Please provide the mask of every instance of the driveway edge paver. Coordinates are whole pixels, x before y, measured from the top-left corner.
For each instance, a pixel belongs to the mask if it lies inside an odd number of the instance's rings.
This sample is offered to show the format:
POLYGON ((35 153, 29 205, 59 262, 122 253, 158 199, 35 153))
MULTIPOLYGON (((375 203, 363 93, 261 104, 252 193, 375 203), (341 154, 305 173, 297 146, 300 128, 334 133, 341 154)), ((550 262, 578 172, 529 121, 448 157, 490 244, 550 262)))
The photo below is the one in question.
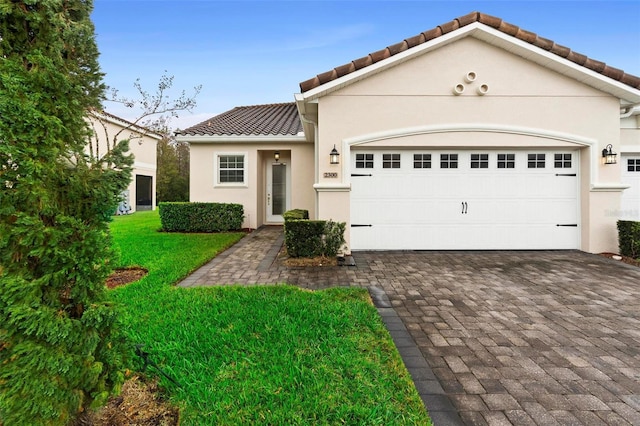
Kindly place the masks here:
POLYGON ((462 426, 463 423, 451 401, 446 394, 420 350, 404 324, 391 304, 383 289, 371 285, 368 289, 375 307, 392 338, 397 349, 431 418, 434 425, 441 426, 462 426))

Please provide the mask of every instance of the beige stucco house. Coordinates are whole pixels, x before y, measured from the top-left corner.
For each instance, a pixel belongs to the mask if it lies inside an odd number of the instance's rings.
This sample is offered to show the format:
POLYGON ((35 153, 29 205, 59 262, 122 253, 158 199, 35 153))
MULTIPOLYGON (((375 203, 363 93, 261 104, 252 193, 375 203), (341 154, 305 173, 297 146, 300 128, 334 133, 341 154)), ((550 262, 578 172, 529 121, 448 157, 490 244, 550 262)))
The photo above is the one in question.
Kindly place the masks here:
POLYGON ((105 112, 94 112, 89 115, 90 124, 93 130, 94 136, 87 149, 91 155, 103 156, 116 143, 123 140, 129 140, 129 152, 134 156, 134 161, 131 181, 128 188, 123 195, 124 200, 118 208, 118 214, 126 214, 144 210, 155 210, 156 206, 157 142, 163 139, 161 135, 116 116, 105 112))
POLYGON ((617 251, 616 220, 640 218, 640 79, 489 15, 474 12, 302 82, 293 103, 238 107, 181 132, 177 139, 191 143, 191 201, 236 202, 244 205, 246 228, 281 222, 283 211, 292 208, 308 209, 312 217, 347 222, 347 250, 432 249, 578 249, 589 252, 617 251), (608 147, 617 154, 614 164, 608 164, 602 152, 608 147))

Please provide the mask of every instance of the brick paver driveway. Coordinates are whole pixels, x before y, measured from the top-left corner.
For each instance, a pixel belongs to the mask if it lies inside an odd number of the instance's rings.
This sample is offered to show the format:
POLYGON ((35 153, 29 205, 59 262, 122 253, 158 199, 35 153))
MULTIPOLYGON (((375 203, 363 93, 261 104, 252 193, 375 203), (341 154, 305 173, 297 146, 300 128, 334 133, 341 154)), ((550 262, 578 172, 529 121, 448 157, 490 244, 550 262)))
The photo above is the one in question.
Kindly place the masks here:
POLYGON ((286 282, 310 288, 344 285, 382 288, 438 381, 442 396, 422 397, 437 424, 456 423, 455 410, 464 424, 565 425, 640 425, 640 269, 598 256, 575 251, 497 252, 362 252, 354 254, 357 267, 285 268, 275 260, 281 232, 278 228, 263 228, 183 282, 182 286, 240 283, 248 284, 286 282), (441 416, 451 410, 452 416, 441 416))

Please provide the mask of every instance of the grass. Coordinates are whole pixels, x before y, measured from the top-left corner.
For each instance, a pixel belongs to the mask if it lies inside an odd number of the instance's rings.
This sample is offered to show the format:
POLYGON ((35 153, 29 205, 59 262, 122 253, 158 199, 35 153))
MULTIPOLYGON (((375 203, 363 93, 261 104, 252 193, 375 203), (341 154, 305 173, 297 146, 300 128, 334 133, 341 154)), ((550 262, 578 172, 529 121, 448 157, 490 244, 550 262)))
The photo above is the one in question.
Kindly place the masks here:
POLYGON ((181 408, 181 425, 219 425, 272 424, 427 425, 431 422, 388 334, 370 301, 366 290, 341 288, 312 292, 285 285, 245 287, 235 286, 184 289, 173 287, 174 283, 241 238, 242 234, 170 234, 157 232, 159 220, 156 212, 140 212, 131 216, 117 217, 112 224, 113 243, 121 253, 120 266, 141 266, 149 270, 149 274, 139 282, 110 291, 111 297, 121 305, 127 334, 133 343, 144 343, 153 360, 181 386, 162 379, 170 399, 181 408))

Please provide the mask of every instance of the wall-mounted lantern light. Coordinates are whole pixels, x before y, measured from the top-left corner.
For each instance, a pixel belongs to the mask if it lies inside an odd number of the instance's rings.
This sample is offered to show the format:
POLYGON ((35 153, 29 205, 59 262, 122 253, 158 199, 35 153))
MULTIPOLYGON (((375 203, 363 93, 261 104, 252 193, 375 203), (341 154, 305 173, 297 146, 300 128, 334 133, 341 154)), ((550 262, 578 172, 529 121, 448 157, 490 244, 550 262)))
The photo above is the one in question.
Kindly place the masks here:
POLYGON ((336 148, 335 143, 334 146, 330 153, 330 164, 339 164, 339 157, 340 155, 336 148))
POLYGON ((612 145, 608 144, 605 149, 604 148, 602 152, 602 156, 604 159, 604 164, 616 164, 617 162, 616 158, 617 154, 617 153, 613 152, 612 149, 612 145))
POLYGON ((274 158, 275 162, 278 162, 280 158, 280 154, 279 151, 275 151, 274 154, 274 158))

